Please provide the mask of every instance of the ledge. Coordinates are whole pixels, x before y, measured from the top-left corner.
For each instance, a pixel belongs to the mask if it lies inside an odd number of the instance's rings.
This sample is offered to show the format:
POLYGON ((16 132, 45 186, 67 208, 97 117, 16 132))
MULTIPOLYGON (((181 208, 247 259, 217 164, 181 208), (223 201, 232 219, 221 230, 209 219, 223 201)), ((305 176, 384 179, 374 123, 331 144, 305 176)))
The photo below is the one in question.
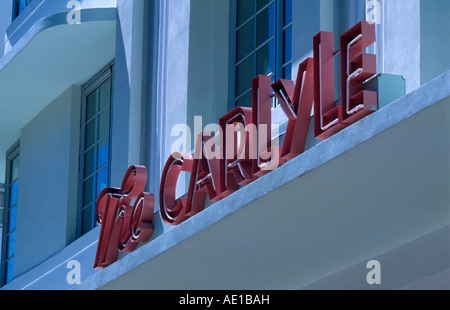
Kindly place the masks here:
POLYGON ((396 266, 405 265, 396 258, 412 245, 420 251, 431 253, 448 253, 441 249, 430 251, 430 247, 436 246, 430 236, 440 235, 449 226, 450 183, 450 147, 448 138, 450 113, 450 71, 401 98, 310 149, 281 167, 215 204, 178 226, 168 227, 161 222, 158 212, 154 215, 155 234, 149 242, 142 245, 134 252, 121 256, 120 260, 103 270, 92 270, 99 230, 98 227, 65 248, 59 253, 1 288, 3 290, 28 289, 289 289, 316 287, 330 289, 322 284, 344 280, 349 288, 356 289, 349 281, 365 275, 363 262, 373 259, 380 259, 383 265, 396 271, 390 281, 383 272, 384 287, 389 289, 417 287, 418 283, 427 283, 450 268, 448 257, 434 257, 427 260, 431 265, 424 266, 424 261, 409 260, 407 269, 399 270, 396 266), (69 285, 66 280, 67 271, 66 264, 71 258, 81 262, 82 285, 69 285), (421 249, 425 237, 427 248, 421 249), (342 278, 342 274, 350 274, 348 279, 342 278), (353 270, 364 273, 354 275, 353 270))
MULTIPOLYGON (((6 40, 5 44, 6 50, 10 50, 12 46, 21 41, 24 36, 32 37, 38 32, 43 29, 41 25, 44 25, 55 16, 61 15, 65 18, 71 8, 67 8, 68 1, 34 0, 28 5, 26 7, 17 18, 15 18, 6 31, 6 40)), ((107 9, 116 8, 117 5, 116 0, 78 0, 83 14, 90 9, 107 9)), ((82 22, 90 21, 91 17, 89 16, 83 16, 82 22)))
MULTIPOLYGON (((289 162, 206 209, 183 223, 160 235, 105 269, 93 274, 74 289, 297 289, 379 254, 399 247, 426 234, 445 227, 449 222, 448 206, 450 201, 449 185, 450 167, 448 160, 450 153, 448 141, 450 106, 450 70, 446 73, 315 146, 289 162)), ((397 281, 399 288, 410 284, 397 281)))

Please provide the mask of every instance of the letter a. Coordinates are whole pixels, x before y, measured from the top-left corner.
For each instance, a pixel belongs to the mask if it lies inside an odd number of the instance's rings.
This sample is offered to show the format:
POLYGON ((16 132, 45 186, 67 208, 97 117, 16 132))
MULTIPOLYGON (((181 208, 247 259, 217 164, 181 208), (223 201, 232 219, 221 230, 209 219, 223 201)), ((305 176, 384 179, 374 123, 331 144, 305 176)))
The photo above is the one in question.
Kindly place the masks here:
POLYGON ((371 269, 373 270, 369 271, 366 277, 367 283, 370 285, 377 284, 381 284, 381 267, 379 261, 375 260, 371 260, 367 263, 366 267, 367 269, 371 269))
POLYGON ((70 9, 72 10, 68 12, 66 19, 68 24, 72 25, 75 24, 80 24, 81 22, 81 16, 80 12, 81 6, 80 2, 76 0, 71 0, 67 2, 67 8, 70 9))
POLYGON ((66 279, 67 283, 71 285, 76 284, 81 284, 81 269, 80 262, 76 260, 71 260, 67 263, 66 267, 67 269, 71 269, 67 274, 66 279))

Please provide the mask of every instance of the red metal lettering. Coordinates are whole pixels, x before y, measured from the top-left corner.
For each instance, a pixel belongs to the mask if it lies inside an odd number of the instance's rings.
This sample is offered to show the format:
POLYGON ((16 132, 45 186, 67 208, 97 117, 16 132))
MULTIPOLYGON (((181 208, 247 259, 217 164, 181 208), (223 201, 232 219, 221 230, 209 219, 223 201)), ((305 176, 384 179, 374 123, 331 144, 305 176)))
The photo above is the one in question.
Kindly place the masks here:
POLYGON ((308 58, 299 65, 295 88, 293 81, 281 79, 272 84, 272 88, 284 112, 288 118, 288 124, 280 156, 280 165, 303 153, 305 145, 313 102, 313 58, 308 58))
POLYGON ((163 220, 166 224, 172 225, 176 225, 182 222, 188 218, 185 207, 187 203, 185 198, 176 199, 176 187, 178 178, 181 171, 189 172, 192 170, 193 162, 193 158, 190 154, 184 153, 173 153, 166 162, 161 178, 159 198, 160 208, 160 213, 163 220))
POLYGON ((375 25, 362 21, 343 34, 340 38, 341 82, 341 101, 335 101, 334 82, 334 55, 338 54, 334 50, 334 34, 330 32, 320 32, 313 38, 314 65, 314 117, 315 138, 324 140, 335 134, 351 124, 373 112, 377 109, 377 92, 363 90, 363 82, 376 74, 376 55, 362 53, 363 50, 375 41, 375 25))
MULTIPOLYGON (((314 135, 316 139, 326 139, 346 127, 377 109, 377 92, 363 90, 363 82, 376 74, 376 56, 363 53, 364 49, 375 41, 375 25, 365 22, 360 22, 342 35, 340 39, 341 49, 341 100, 335 101, 334 57, 338 52, 334 50, 334 34, 330 32, 320 32, 313 38, 313 48, 314 58, 308 58, 299 65, 296 82, 284 79, 280 79, 271 85, 271 77, 259 75, 252 80, 252 108, 236 107, 220 118, 221 135, 217 137, 211 133, 203 132, 197 137, 194 157, 184 153, 174 153, 167 160, 161 178, 159 197, 161 216, 164 222, 174 226, 203 210, 207 194, 211 201, 217 201, 239 189, 239 185, 246 185, 302 153, 304 149, 309 125, 312 106, 314 101, 314 135), (272 89, 288 119, 288 124, 282 147, 272 144, 271 129, 272 89), (187 196, 176 199, 177 182, 182 171, 191 173, 187 196), (221 138, 218 150, 214 142, 216 138, 221 138), (216 157, 208 153, 216 153, 216 157)), ((133 251, 139 243, 149 239, 153 231, 152 220, 154 204, 154 195, 143 192, 147 177, 147 169, 141 166, 131 166, 126 173, 121 188, 108 188, 103 190, 98 197, 96 208, 97 223, 102 224, 94 268, 103 268, 116 260, 119 251, 133 251)))
POLYGON ((148 240, 153 232, 153 228, 152 219, 154 210, 155 198, 153 194, 143 193, 147 179, 147 169, 143 166, 132 166, 127 170, 122 183, 121 188, 106 188, 102 190, 97 200, 96 207, 96 220, 99 225, 102 225, 94 265, 94 269, 102 269, 116 261, 119 251, 133 251, 140 242, 144 242, 148 240), (135 200, 133 206, 130 204, 135 200))
POLYGON ((203 209, 205 198, 207 193, 211 201, 217 201, 221 199, 220 192, 223 183, 220 177, 220 160, 222 156, 217 148, 216 143, 212 142, 210 145, 214 146, 210 148, 204 146, 216 138, 213 133, 202 132, 198 135, 196 144, 193 164, 191 172, 191 176, 187 198, 188 200, 187 213, 191 216, 199 212, 203 209), (207 153, 210 151, 217 152, 217 155, 207 153))
POLYGON ((238 189, 240 185, 246 185, 257 179, 252 172, 252 162, 250 154, 250 148, 251 144, 250 139, 250 134, 247 125, 252 125, 252 109, 245 107, 236 107, 220 118, 219 123, 221 127, 223 136, 222 144, 223 146, 223 156, 220 162, 220 177, 222 180, 221 197, 227 196, 238 189), (238 145, 238 137, 240 142, 238 145))
MULTIPOLYGON (((206 196, 207 193, 211 201, 216 201, 221 200, 220 191, 223 187, 220 175, 220 160, 221 156, 215 157, 208 153, 204 145, 216 137, 212 134, 203 132, 198 135, 195 151, 194 158, 189 154, 175 153, 170 156, 163 171, 160 188, 160 211, 164 222, 171 225, 176 225, 182 222, 203 210, 206 196), (176 200, 175 195, 177 181, 180 171, 191 172, 189 187, 187 196, 176 200)), ((215 151, 213 143, 211 150, 215 151)))
POLYGON ((255 126, 248 126, 250 141, 250 149, 252 161, 252 171, 254 176, 262 176, 276 168, 279 164, 277 151, 279 154, 279 146, 272 147, 271 124, 271 109, 272 105, 271 86, 271 76, 259 75, 252 79, 252 122, 255 126))
POLYGON ((342 123, 342 107, 335 102, 335 81, 334 76, 335 72, 334 65, 334 33, 321 31, 313 39, 314 67, 314 128, 315 138, 324 140, 348 126, 342 123))
POLYGON ((342 116, 342 123, 351 124, 372 113, 377 109, 377 92, 373 91, 363 90, 363 82, 376 74, 376 55, 363 53, 363 50, 375 41, 375 24, 362 21, 347 31, 340 37, 341 55, 341 94, 342 116))

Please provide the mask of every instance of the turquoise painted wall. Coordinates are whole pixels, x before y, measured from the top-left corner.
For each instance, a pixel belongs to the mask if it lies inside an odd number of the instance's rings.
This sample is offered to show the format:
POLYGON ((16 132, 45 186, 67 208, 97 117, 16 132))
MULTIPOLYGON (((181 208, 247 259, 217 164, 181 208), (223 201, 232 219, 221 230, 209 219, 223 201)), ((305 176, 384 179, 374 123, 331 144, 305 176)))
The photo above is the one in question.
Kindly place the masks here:
POLYGON ((420 45, 421 61, 420 65, 421 71, 421 84, 426 83, 450 69, 450 0, 421 0, 420 9, 420 13, 421 47, 420 45))
POLYGON ((20 177, 17 218, 14 275, 19 275, 34 267, 64 248, 68 242, 75 239, 76 209, 76 194, 78 175, 78 154, 80 102, 80 87, 70 87, 53 101, 22 129, 20 149, 21 163, 19 173, 20 177))

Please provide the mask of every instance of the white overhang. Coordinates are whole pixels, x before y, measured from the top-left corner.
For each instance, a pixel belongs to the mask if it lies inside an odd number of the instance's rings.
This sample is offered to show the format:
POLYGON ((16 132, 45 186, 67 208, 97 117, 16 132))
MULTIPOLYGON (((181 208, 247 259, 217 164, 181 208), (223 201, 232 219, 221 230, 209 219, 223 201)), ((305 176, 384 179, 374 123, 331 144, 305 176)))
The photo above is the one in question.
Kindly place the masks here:
MULTIPOLYGON (((48 104, 71 85, 81 85, 94 75, 114 58, 115 50, 117 9, 113 8, 83 9, 81 13, 83 18, 81 24, 68 24, 66 20, 67 13, 59 13, 44 17, 33 25, 0 61, 0 162, 4 162, 5 153, 20 136, 20 130, 48 104)), ((3 172, 0 168, 0 182, 3 181, 3 172)))
MULTIPOLYGON (((158 235, 152 240, 105 269, 95 273, 73 288, 84 289, 297 289, 377 256, 404 248, 409 249, 420 244, 420 260, 411 252, 382 262, 389 273, 383 273, 383 288, 400 288, 416 280, 450 269, 448 234, 450 215, 450 141, 449 137, 450 101, 450 70, 441 76, 313 147, 284 165, 244 187, 172 229, 158 235), (428 246, 423 246, 425 236, 443 236, 447 242, 426 242, 428 246), (418 268, 405 270, 402 266, 412 265, 418 268)), ((367 271, 363 266, 360 276, 364 284, 367 271)))

